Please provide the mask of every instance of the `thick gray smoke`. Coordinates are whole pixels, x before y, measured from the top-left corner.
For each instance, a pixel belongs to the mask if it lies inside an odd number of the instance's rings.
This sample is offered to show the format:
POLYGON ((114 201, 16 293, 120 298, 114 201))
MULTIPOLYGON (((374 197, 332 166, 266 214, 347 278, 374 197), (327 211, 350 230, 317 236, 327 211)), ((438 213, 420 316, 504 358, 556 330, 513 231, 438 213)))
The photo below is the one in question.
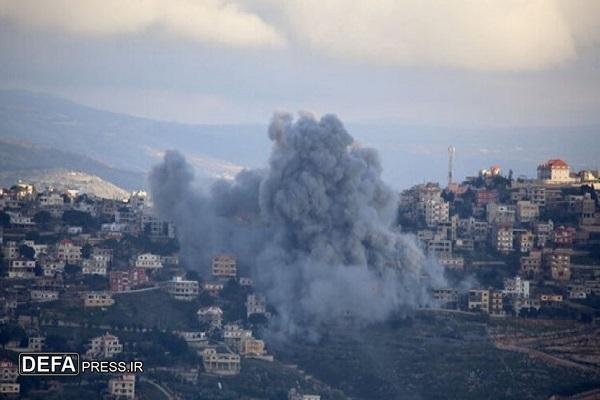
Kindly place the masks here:
POLYGON ((179 153, 168 152, 162 164, 154 168, 150 177, 152 195, 155 206, 161 216, 174 220, 179 230, 183 256, 188 262, 193 261, 198 269, 207 273, 211 255, 220 252, 233 252, 255 280, 258 290, 264 292, 278 312, 273 324, 283 333, 292 334, 318 333, 321 326, 349 317, 359 322, 382 321, 394 311, 428 303, 427 288, 441 284, 443 280, 440 267, 425 256, 412 235, 402 234, 393 227, 396 219, 397 197, 381 180, 381 168, 376 151, 357 146, 336 116, 326 115, 318 121, 311 115, 302 115, 295 122, 290 114, 278 113, 273 118, 268 131, 273 147, 268 170, 241 172, 233 182, 221 181, 216 183, 208 195, 194 188, 191 168, 179 153))

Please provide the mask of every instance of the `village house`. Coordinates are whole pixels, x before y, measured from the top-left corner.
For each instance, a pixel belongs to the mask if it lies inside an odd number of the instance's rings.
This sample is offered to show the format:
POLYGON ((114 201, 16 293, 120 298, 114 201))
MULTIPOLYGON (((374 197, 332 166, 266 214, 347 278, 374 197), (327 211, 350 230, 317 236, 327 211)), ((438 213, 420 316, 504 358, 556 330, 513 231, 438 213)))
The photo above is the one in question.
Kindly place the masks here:
POLYGON ((32 302, 48 302, 55 301, 59 299, 59 292, 54 290, 30 290, 30 297, 32 302))
POLYGON ((252 338, 252 330, 247 330, 241 329, 238 325, 234 324, 228 324, 224 326, 223 335, 224 343, 231 348, 234 352, 239 353, 240 351, 241 345, 244 340, 252 338))
POLYGON ((111 271, 109 279, 110 281, 110 288, 112 292, 125 292, 141 286, 149 282, 150 280, 144 268, 137 268, 136 267, 123 270, 111 271))
POLYGON ((2 245, 2 253, 4 260, 12 260, 17 258, 20 256, 18 243, 14 241, 8 241, 2 245))
POLYGON ((90 359, 101 358, 112 358, 123 351, 123 346, 120 342, 118 337, 107 332, 106 334, 90 339, 89 347, 86 353, 86 358, 90 359))
POLYGON ((43 275, 46 277, 55 277, 64 273, 65 263, 64 261, 56 260, 49 258, 44 258, 39 262, 43 270, 43 275))
POLYGON ((115 302, 110 293, 105 291, 91 291, 82 293, 82 298, 84 307, 107 307, 112 306, 115 302))
POLYGON ((555 250, 551 250, 545 251, 543 255, 545 259, 546 265, 550 272, 552 279, 558 281, 569 281, 571 278, 571 273, 570 256, 569 252, 561 249, 557 249, 555 250))
POLYGON ((532 251, 526 256, 520 257, 520 273, 526 276, 537 276, 541 274, 542 270, 542 252, 538 250, 532 251))
POLYGON ((530 201, 524 200, 517 202, 516 208, 517 216, 517 220, 522 223, 530 222, 536 220, 539 216, 539 206, 530 201))
POLYGON ((486 289, 469 289, 468 304, 468 311, 475 311, 480 312, 489 313, 489 305, 490 291, 486 289))
POLYGON ((223 312, 221 308, 217 306, 210 306, 201 308, 197 311, 197 315, 200 322, 209 324, 211 328, 215 328, 220 329, 222 324, 223 312))
POLYGON ((248 357, 258 357, 262 356, 266 354, 264 341, 262 340, 251 338, 246 339, 242 340, 239 350, 240 355, 248 357))
POLYGON ((520 298, 530 298, 530 281, 523 279, 518 276, 514 278, 505 279, 504 284, 504 288, 503 293, 506 295, 512 296, 520 298))
POLYGON ((166 290, 170 296, 177 300, 186 301, 191 301, 198 297, 199 291, 199 285, 198 281, 194 280, 184 280, 181 276, 176 276, 170 281, 166 283, 166 290))
POLYGON ((235 375, 239 374, 241 368, 240 357, 239 355, 230 353, 223 353, 217 352, 217 349, 213 348, 208 348, 202 351, 203 365, 206 372, 219 375, 235 375))
POLYGON ((135 263, 135 267, 151 269, 159 269, 164 267, 162 263, 159 255, 149 253, 145 253, 137 256, 135 263))
POLYGON ((189 347, 195 349, 200 349, 206 347, 208 343, 208 338, 206 332, 200 331, 174 331, 173 333, 178 336, 185 340, 189 347))
POLYGON ((97 275, 106 276, 110 261, 108 257, 100 255, 91 255, 90 258, 83 259, 81 263, 82 269, 82 274, 97 275))
POLYGON ((570 176, 570 168, 568 164, 562 160, 558 159, 551 159, 537 167, 537 176, 538 180, 542 181, 547 184, 561 184, 570 183, 574 181, 570 176))
POLYGON ((425 222, 428 227, 433 227, 441 223, 449 221, 449 203, 440 199, 430 199, 425 202, 425 222))
POLYGON ((214 297, 217 297, 221 291, 222 291, 224 286, 223 283, 211 282, 204 282, 203 285, 203 291, 214 297))
POLYGON ((222 255, 217 255, 212 258, 212 275, 217 278, 235 278, 237 275, 237 264, 235 256, 231 255, 227 255, 221 254, 222 255))
POLYGON ((459 297, 458 290, 453 288, 441 288, 433 290, 433 297, 436 302, 440 308, 451 309, 456 309, 458 306, 458 299, 459 297))
POLYGON ((266 300, 264 296, 256 294, 248 294, 246 303, 247 315, 248 319, 252 314, 266 314, 266 300))
POLYGON ((108 390, 110 395, 116 398, 123 399, 135 399, 135 374, 124 374, 118 377, 109 379, 108 384, 108 390))
POLYGON ((533 249, 534 245, 534 237, 533 233, 529 230, 523 229, 513 229, 514 239, 514 243, 515 247, 519 252, 524 253, 528 253, 533 249))
POLYGON ((495 225, 492 230, 491 240, 492 242, 492 246, 499 252, 504 253, 508 253, 513 251, 513 229, 511 225, 495 225))
POLYGON ((35 277, 35 271, 36 263, 34 260, 30 260, 23 258, 19 258, 9 261, 8 275, 9 278, 22 279, 31 279, 35 277))
POLYGON ((510 225, 514 224, 516 217, 516 213, 515 206, 511 205, 492 203, 487 203, 486 208, 487 221, 491 224, 510 225))
POLYGON ((57 254, 58 260, 63 261, 68 264, 75 265, 79 263, 82 257, 81 252, 81 246, 74 245, 72 241, 65 239, 60 241, 57 249, 57 254))

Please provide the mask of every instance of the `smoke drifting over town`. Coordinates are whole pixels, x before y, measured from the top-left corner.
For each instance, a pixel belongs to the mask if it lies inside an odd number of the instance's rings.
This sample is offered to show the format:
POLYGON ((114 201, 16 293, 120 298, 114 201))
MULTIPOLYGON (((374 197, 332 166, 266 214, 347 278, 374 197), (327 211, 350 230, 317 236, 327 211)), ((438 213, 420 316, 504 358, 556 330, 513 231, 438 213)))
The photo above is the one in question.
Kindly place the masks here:
POLYGON ((268 170, 243 170, 233 182, 219 180, 207 194, 195 187, 192 168, 180 153, 167 152, 162 163, 154 168, 150 176, 151 191, 155 207, 160 216, 174 221, 178 229, 183 256, 191 266, 206 273, 211 255, 222 252, 235 253, 240 263, 277 311, 272 325, 284 334, 317 334, 324 324, 337 321, 350 315, 357 321, 366 323, 383 320, 393 312, 428 302, 427 288, 443 281, 440 267, 424 255, 413 236, 400 233, 395 227, 397 203, 396 195, 381 179, 381 167, 376 150, 358 146, 337 117, 328 114, 319 120, 310 115, 302 115, 295 121, 290 114, 278 113, 272 119, 268 134, 273 143, 268 170))

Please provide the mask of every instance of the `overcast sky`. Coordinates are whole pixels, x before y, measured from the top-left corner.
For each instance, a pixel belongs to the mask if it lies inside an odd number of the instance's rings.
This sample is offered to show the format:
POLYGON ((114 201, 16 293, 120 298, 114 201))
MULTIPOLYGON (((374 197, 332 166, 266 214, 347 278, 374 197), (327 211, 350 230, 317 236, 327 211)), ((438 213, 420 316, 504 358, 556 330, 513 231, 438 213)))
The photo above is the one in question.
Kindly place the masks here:
POLYGON ((352 122, 457 126, 580 125, 600 124, 600 1, 566 0, 455 0, 251 0, 247 1, 195 0, 0 0, 0 86, 50 92, 105 109, 169 120, 206 123, 265 123, 275 109, 335 112, 344 120, 352 122))

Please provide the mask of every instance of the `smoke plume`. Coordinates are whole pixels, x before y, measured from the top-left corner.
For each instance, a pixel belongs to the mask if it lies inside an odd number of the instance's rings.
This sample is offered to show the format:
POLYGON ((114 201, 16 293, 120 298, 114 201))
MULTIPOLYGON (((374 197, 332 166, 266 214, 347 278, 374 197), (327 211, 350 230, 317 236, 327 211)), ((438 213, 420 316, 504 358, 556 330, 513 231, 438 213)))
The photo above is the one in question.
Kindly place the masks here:
POLYGON ((295 122, 290 114, 278 113, 272 119, 268 133, 273 145, 268 170, 243 170, 233 182, 218 181, 207 195, 195 188, 192 169, 178 152, 167 152, 163 162, 152 170, 150 181, 154 204, 160 216, 173 220, 178 227, 183 256, 188 264, 208 275, 211 255, 221 252, 236 254, 241 265, 253 278, 259 291, 264 293, 277 312, 272 324, 280 332, 287 334, 317 334, 326 324, 348 318, 364 323, 383 320, 391 313, 407 307, 422 305, 428 302, 427 288, 444 282, 440 267, 425 256, 412 235, 402 234, 395 227, 397 203, 396 195, 381 179, 381 167, 376 150, 358 147, 337 117, 328 114, 317 121, 312 115, 301 115, 295 122))

